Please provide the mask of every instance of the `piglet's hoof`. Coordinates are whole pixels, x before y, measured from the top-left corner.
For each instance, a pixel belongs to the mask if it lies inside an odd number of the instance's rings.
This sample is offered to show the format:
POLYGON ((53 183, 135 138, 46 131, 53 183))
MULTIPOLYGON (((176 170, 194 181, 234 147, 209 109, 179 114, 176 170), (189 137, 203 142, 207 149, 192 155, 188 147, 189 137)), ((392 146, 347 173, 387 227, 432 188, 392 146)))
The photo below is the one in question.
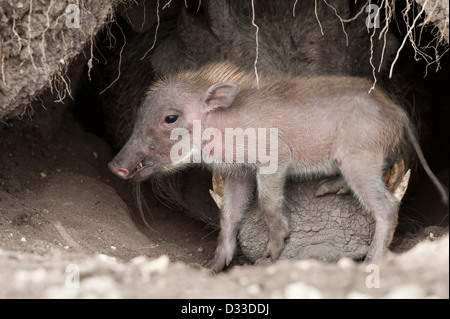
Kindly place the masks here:
POLYGON ((204 267, 212 272, 217 274, 218 273, 222 271, 225 266, 225 263, 222 261, 218 261, 214 259, 210 261, 204 266, 204 267))
POLYGON ((289 226, 287 220, 283 218, 279 227, 275 229, 271 229, 269 233, 269 238, 267 243, 266 248, 263 254, 263 258, 267 258, 270 257, 272 261, 278 260, 285 247, 285 243, 286 239, 290 236, 289 226))
POLYGON ((268 242, 265 250, 263 254, 263 258, 268 258, 270 257, 272 261, 277 260, 280 256, 285 247, 284 242, 284 240, 280 241, 273 241, 273 240, 268 242))
POLYGON ((328 194, 337 194, 341 195, 349 193, 351 189, 350 188, 344 178, 340 175, 339 176, 328 178, 326 178, 322 180, 317 184, 317 188, 315 192, 315 196, 319 197, 328 194))

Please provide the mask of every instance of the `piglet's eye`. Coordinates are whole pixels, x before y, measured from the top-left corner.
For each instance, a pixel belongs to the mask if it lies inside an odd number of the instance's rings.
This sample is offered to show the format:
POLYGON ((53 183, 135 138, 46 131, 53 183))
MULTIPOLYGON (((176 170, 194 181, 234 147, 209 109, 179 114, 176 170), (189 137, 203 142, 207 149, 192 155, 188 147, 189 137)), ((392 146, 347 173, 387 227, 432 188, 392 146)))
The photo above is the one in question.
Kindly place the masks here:
POLYGON ((179 116, 175 115, 168 115, 170 116, 166 116, 165 121, 165 123, 169 124, 173 124, 174 123, 178 120, 179 116))

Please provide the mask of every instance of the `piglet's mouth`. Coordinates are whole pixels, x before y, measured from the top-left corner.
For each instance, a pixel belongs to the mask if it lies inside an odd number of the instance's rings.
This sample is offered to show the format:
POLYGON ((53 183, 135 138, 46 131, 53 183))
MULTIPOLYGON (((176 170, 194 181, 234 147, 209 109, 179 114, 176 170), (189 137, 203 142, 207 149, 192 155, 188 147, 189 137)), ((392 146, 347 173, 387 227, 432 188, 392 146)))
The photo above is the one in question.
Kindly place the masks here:
POLYGON ((152 161, 144 160, 146 161, 140 161, 136 166, 136 172, 138 172, 144 170, 146 168, 151 167, 155 165, 156 164, 152 161))
POLYGON ((137 164, 136 168, 136 172, 138 172, 144 169, 145 167, 143 163, 144 162, 141 162, 137 164))
POLYGON ((152 161, 145 160, 141 161, 136 165, 135 170, 133 173, 129 178, 131 179, 135 177, 139 177, 140 174, 147 168, 154 166, 156 164, 152 161))

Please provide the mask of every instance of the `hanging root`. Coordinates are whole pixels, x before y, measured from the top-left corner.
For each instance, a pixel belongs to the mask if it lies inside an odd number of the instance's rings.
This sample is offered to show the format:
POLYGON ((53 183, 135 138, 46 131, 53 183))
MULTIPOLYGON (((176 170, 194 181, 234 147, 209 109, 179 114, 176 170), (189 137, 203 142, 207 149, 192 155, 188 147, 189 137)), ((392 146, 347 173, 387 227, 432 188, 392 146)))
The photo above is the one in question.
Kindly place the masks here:
POLYGON ((118 81, 121 75, 121 71, 122 57, 123 51, 126 45, 126 36, 123 30, 117 22, 116 23, 120 30, 122 34, 124 41, 119 53, 119 59, 118 74, 116 78, 103 90, 99 93, 100 95, 102 94, 111 87, 114 83, 118 81))
MULTIPOLYGON (((448 43, 444 44, 445 51, 440 55, 437 48, 443 44, 444 39, 442 34, 438 31, 430 42, 424 45, 421 43, 423 30, 430 22, 433 17, 440 2, 435 0, 435 6, 432 6, 432 1, 424 0, 420 7, 422 7, 420 11, 416 16, 404 37, 402 44, 398 51, 395 59, 391 67, 390 77, 391 77, 394 64, 397 61, 399 54, 405 43, 408 39, 414 49, 415 55, 414 57, 416 61, 420 60, 424 60, 426 63, 425 77, 429 66, 435 63, 437 65, 436 70, 440 69, 440 60, 448 51, 448 43), (433 50, 434 56, 429 55, 424 51, 429 49, 433 50), (423 18, 423 22, 419 21, 423 18)), ((406 24, 409 26, 409 18, 408 13, 415 9, 412 0, 411 0, 411 3, 407 2, 407 6, 403 13, 403 18, 406 24)), ((436 26, 433 30, 437 30, 436 26)))
POLYGON ((259 29, 258 25, 255 22, 255 15, 254 0, 251 0, 252 10, 252 24, 255 28, 255 41, 256 45, 255 54, 254 69, 256 80, 256 84, 258 89, 259 87, 259 78, 258 74, 257 65, 259 53, 259 38, 258 40, 259 29))
MULTIPOLYGON (((442 31, 437 32, 430 42, 423 45, 421 36, 425 27, 431 22, 436 23, 435 13, 444 9, 439 7, 441 1, 419 0, 421 1, 407 0, 405 9, 402 12, 403 20, 406 27, 406 33, 393 61, 390 67, 389 78, 393 76, 393 70, 401 52, 408 40, 413 48, 415 53, 415 59, 418 60, 424 59, 426 63, 426 73, 429 66, 436 63, 438 70, 440 67, 440 59, 449 51, 447 35, 442 34, 442 31), (414 12, 416 7, 422 7, 418 14, 414 12), (410 13, 414 15, 414 20, 411 22, 409 17, 410 13), (438 47, 443 46, 443 52, 439 53, 438 47), (432 50, 433 54, 424 52, 432 50), (435 3, 432 8, 430 3, 435 3)), ((370 58, 369 62, 373 71, 372 73, 374 82, 369 92, 374 89, 377 81, 376 73, 380 72, 385 56, 385 52, 389 27, 395 14, 395 0, 383 0, 377 5, 379 9, 375 14, 375 19, 380 18, 380 12, 384 12, 384 24, 378 35, 379 40, 383 37, 383 47, 381 52, 380 61, 377 68, 374 64, 373 60, 374 50, 373 40, 378 30, 374 28, 370 36, 370 58)), ((370 0, 366 1, 359 11, 352 17, 347 19, 343 19, 335 8, 326 0, 322 0, 334 13, 339 20, 348 45, 349 39, 344 24, 356 20, 366 10, 367 6, 371 4, 370 0)), ((317 11, 317 0, 315 0, 315 15, 322 35, 324 35, 323 29, 317 11)), ((292 13, 295 18, 296 1, 295 0, 292 13)), ((370 18, 371 13, 369 11, 367 17, 370 18)), ((438 29, 443 29, 440 25, 438 29)))
MULTIPOLYGON (((159 11, 160 6, 160 2, 161 1, 157 0, 156 17, 157 15, 157 23, 152 46, 149 48, 141 58, 141 61, 146 57, 149 52, 153 50, 156 45, 158 32, 160 25, 160 9, 159 11)), ((167 4, 163 8, 163 9, 166 8, 167 4)), ((170 1, 168 4, 170 5, 170 1)), ((186 6, 187 8, 187 3, 186 6)))
POLYGON ((1 36, 0 37, 0 66, 2 82, 5 87, 6 85, 6 79, 4 67, 4 62, 3 45, 3 40, 1 36))
POLYGON ((407 32, 403 39, 402 43, 401 44, 391 65, 389 76, 390 79, 392 76, 393 70, 401 51, 403 48, 407 40, 410 39, 410 41, 416 53, 417 53, 418 50, 413 37, 412 38, 412 33, 415 29, 416 24, 419 19, 423 14, 427 5, 428 1, 425 1, 421 10, 414 20, 411 26, 409 26, 408 21, 409 20, 407 15, 410 9, 411 9, 411 5, 408 0, 407 2, 407 6, 404 12, 403 16, 405 20, 407 27, 407 32))

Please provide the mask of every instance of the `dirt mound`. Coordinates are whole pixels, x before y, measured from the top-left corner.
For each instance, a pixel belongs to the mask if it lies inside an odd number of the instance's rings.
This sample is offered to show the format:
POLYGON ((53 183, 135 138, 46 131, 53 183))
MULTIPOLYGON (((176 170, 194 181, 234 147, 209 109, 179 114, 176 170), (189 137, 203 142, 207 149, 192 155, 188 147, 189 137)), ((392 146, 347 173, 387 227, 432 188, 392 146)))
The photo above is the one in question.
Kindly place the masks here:
MULTIPOLYGON (((435 242, 422 242, 407 253, 386 259, 380 267, 360 265, 348 259, 342 259, 338 264, 327 264, 312 260, 300 261, 281 261, 269 267, 258 266, 252 267, 236 267, 230 272, 215 276, 204 269, 199 269, 180 262, 174 262, 164 255, 156 259, 140 256, 125 262, 103 254, 86 257, 69 257, 65 254, 56 252, 42 256, 34 254, 23 254, 19 255, 15 252, 0 250, 0 267, 5 270, 0 274, 0 297, 17 298, 197 298, 286 298, 294 299, 323 298, 348 298, 352 299, 383 298, 448 298, 449 294, 448 282, 449 240, 448 235, 435 242)), ((166 309, 171 313, 180 313, 182 309, 166 309)))
POLYGON ((112 2, 107 0, 74 2, 69 0, 52 1, 12 0, 3 0, 0 7, 0 64, 1 68, 0 95, 0 119, 30 112, 30 104, 44 89, 49 87, 56 92, 58 100, 62 101, 71 95, 74 88, 72 84, 77 82, 66 74, 69 66, 74 57, 84 52, 86 43, 90 42, 93 49, 95 35, 105 24, 113 13, 112 2))

